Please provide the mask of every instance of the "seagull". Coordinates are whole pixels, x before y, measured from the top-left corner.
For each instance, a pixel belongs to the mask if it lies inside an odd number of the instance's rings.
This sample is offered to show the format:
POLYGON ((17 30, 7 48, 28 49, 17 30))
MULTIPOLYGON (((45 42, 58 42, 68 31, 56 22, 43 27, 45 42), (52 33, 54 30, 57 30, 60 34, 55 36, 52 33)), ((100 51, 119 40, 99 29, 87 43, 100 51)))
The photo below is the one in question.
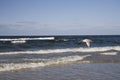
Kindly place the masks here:
POLYGON ((86 44, 89 48, 91 45, 92 40, 90 39, 84 39, 78 42, 80 43, 84 43, 82 42, 86 43, 86 44))

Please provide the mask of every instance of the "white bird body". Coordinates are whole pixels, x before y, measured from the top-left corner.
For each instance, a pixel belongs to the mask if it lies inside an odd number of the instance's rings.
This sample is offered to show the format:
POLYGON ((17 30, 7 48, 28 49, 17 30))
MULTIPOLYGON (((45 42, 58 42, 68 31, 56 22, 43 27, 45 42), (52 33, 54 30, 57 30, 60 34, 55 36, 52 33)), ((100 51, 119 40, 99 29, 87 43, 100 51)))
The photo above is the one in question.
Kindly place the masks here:
POLYGON ((91 45, 92 40, 88 39, 84 39, 80 41, 80 43, 83 42, 85 42, 88 47, 92 46, 91 45))

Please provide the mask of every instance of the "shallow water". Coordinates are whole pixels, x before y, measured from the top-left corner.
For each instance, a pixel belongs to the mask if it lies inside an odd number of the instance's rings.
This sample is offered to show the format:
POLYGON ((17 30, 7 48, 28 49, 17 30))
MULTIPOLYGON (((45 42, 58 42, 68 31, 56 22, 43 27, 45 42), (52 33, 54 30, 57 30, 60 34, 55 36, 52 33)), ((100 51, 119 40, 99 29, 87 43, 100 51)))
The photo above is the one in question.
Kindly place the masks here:
POLYGON ((72 64, 64 65, 48 66, 47 66, 43 68, 30 69, 17 71, 12 72, 8 72, 0 73, 0 80, 120 80, 120 63, 102 63, 84 64, 74 63, 72 64))

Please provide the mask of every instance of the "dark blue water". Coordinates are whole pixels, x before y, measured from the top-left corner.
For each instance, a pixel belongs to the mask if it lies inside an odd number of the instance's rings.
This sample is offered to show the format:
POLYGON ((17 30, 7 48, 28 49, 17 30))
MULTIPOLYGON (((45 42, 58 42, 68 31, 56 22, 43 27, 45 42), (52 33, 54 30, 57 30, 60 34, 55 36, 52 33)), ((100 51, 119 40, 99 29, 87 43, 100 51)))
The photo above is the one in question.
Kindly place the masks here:
POLYGON ((10 42, 12 41, 6 41, 2 40, 4 41, 1 40, 0 43, 0 52, 9 51, 15 51, 30 50, 35 50, 50 49, 59 49, 64 48, 62 49, 67 48, 74 48, 83 47, 87 47, 85 43, 81 44, 78 44, 79 41, 88 38, 86 39, 91 39, 93 41, 91 47, 98 47, 113 46, 120 46, 120 35, 105 35, 99 36, 101 35, 97 36, 97 35, 92 36, 88 35, 90 36, 1 36, 0 39, 13 39, 24 38, 31 38, 29 39, 35 38, 50 37, 55 37, 55 39, 53 40, 26 40, 26 43, 20 44, 16 43, 18 44, 14 44, 10 42))

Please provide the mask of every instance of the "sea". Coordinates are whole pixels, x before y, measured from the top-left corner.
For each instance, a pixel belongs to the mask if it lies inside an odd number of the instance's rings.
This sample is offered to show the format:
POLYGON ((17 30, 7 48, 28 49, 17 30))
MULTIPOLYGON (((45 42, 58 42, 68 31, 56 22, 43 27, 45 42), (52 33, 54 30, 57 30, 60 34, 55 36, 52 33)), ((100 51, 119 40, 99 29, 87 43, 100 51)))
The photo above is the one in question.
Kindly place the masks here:
POLYGON ((120 80, 120 35, 66 35, 64 36, 0 36, 0 80, 120 80), (91 45, 90 47, 87 47, 86 43, 83 43, 79 44, 80 40, 88 39, 92 40, 91 45))

